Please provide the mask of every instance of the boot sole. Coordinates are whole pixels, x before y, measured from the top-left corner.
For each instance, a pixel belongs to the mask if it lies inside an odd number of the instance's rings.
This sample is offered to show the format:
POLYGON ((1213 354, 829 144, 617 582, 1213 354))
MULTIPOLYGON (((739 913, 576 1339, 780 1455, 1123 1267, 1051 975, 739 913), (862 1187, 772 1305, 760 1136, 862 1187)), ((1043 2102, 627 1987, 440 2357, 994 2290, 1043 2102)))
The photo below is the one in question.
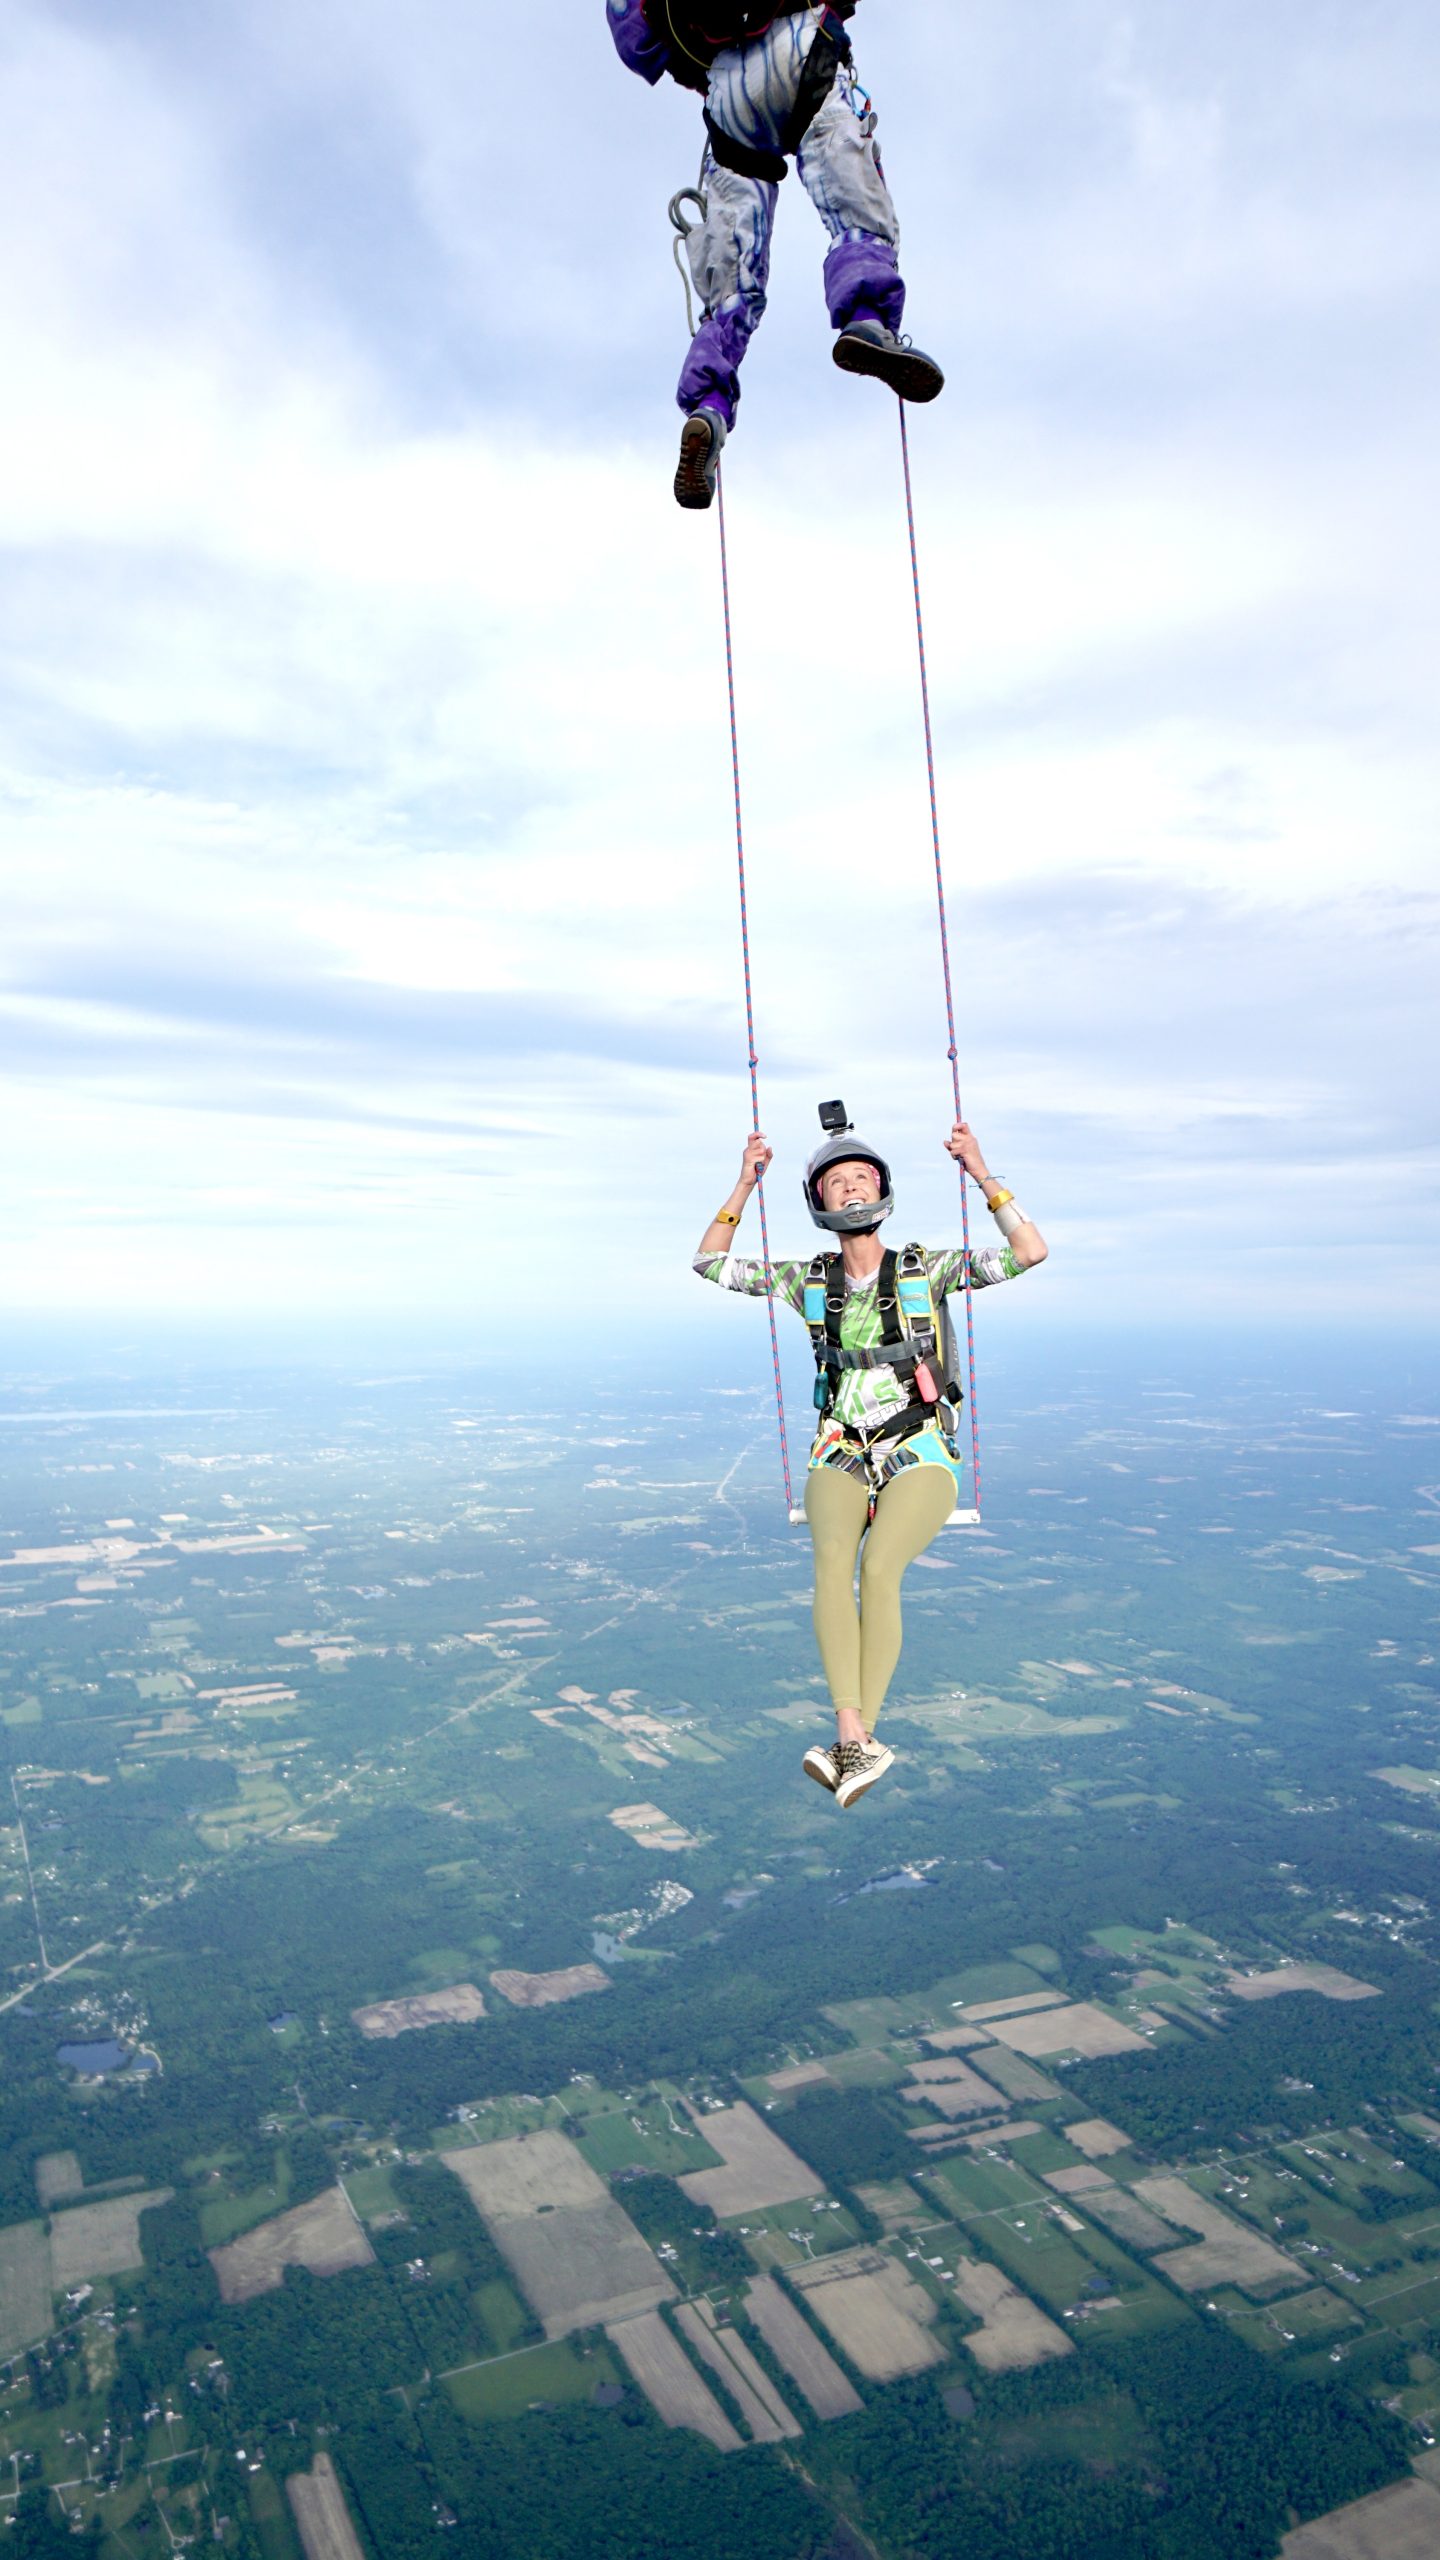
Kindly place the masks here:
POLYGON ((842 1780, 835 1790, 837 1803, 845 1810, 856 1801, 893 1767, 894 1761, 891 1753, 881 1767, 849 1780, 842 1780))
POLYGON ((901 398, 913 404, 924 404, 936 398, 944 387, 944 376, 936 364, 910 350, 889 350, 859 338, 840 336, 833 347, 834 364, 844 372, 881 380, 901 398))
POLYGON ((713 440, 709 428, 691 424, 682 429, 680 455, 674 478, 674 495, 680 506, 693 510, 706 510, 713 504, 714 490, 706 475, 706 465, 710 460, 713 440))
POLYGON ((833 1773, 833 1769, 829 1772, 819 1766, 812 1765, 812 1756, 808 1752, 802 1762, 804 1773, 828 1792, 834 1794, 836 1790, 836 1783, 833 1773))

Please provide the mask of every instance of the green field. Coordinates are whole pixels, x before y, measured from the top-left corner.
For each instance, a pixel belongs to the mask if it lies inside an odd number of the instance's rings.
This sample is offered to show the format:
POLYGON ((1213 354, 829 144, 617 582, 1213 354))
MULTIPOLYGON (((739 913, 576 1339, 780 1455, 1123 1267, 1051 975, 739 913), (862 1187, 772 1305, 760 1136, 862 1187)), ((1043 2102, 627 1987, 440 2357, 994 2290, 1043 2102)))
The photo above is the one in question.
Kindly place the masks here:
POLYGON ((1006 2148, 1017 2165, 1036 2179, 1046 2173, 1085 2165, 1084 2156, 1063 2139, 1059 2132, 1044 2127, 1039 2133, 1006 2142, 1006 2148))
POLYGON ((742 2239, 743 2245, 761 2268, 794 2267, 858 2243, 862 2235, 850 2214, 843 2210, 814 2213, 805 2200, 765 2209, 754 2209, 722 2226, 742 2239), (798 2243, 789 2236, 793 2230, 804 2235, 798 2243))
POLYGON ((498 2278, 481 2285, 472 2297, 471 2308, 498 2355, 506 2357, 524 2336, 530 2324, 529 2315, 508 2283, 498 2278))
POLYGON ((283 2150, 277 2154, 275 2178, 271 2184, 241 2193, 231 2192, 223 2183, 206 2187, 200 2207, 201 2240, 208 2249, 221 2246, 286 2208, 292 2184, 288 2158, 283 2150))
POLYGON ((443 2386, 461 2415, 473 2421, 519 2417, 537 2404, 572 2403, 587 2400, 599 2385, 624 2381, 608 2348, 602 2344, 587 2349, 566 2340, 524 2350, 442 2377, 443 2386))
POLYGON ((302 2560, 300 2544, 283 2490, 268 2470, 261 2470, 248 2478, 248 2497, 252 2517, 265 2560, 302 2560))
POLYGON ((435 2151, 443 2153, 506 2139, 544 2127, 563 2128, 570 2110, 559 2095, 532 2100, 506 2097, 478 2102, 469 2113, 468 2122, 448 2123, 438 2127, 432 2138, 435 2151))
POLYGON ((363 2221, 373 2221, 403 2210, 393 2185, 390 2168, 383 2163, 353 2170, 345 2177, 346 2190, 357 2213, 363 2221))
POLYGON ((1003 2158, 991 2160, 979 2155, 959 2154, 940 2162, 923 2180, 926 2191, 946 2197, 946 2209, 955 2212, 959 2220, 1025 2207, 1041 2200, 1035 2179, 1003 2158))
POLYGON ((882 2044, 845 2049, 822 2056, 827 2072, 842 2089, 896 2086, 905 2076, 905 2069, 882 2044))
POLYGON ((687 2120, 659 2097, 651 2096, 626 2105, 606 2091, 594 2091, 589 2106, 570 2101, 583 2124, 582 2155, 604 2177, 630 2167, 659 2172, 674 2176, 720 2165, 719 2157, 697 2129, 687 2129, 687 2120))

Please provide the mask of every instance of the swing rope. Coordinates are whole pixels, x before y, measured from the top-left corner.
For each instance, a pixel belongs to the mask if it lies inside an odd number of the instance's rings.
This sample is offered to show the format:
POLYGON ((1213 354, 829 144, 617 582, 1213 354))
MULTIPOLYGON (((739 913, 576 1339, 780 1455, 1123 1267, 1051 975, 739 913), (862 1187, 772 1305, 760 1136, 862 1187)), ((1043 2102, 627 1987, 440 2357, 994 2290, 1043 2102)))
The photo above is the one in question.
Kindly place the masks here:
MULTIPOLYGON (((752 1127, 758 1132, 760 1125, 758 1074, 749 932, 744 834, 723 475, 717 465, 716 488, 733 787, 748 1064, 752 1099, 752 1127)), ((794 1504, 775 1307, 774 1279, 770 1251, 763 1174, 757 1174, 757 1195, 781 1457, 787 1513, 794 1515, 794 1504)))
MULTIPOLYGON (((914 603, 945 1005, 955 1118, 963 1119, 959 1074, 953 986, 946 904, 924 624, 905 400, 897 398, 914 603)), ((974 1506, 978 1512, 981 1495, 981 1475, 967 1177, 963 1165, 958 1168, 960 1185, 965 1315, 974 1506)))

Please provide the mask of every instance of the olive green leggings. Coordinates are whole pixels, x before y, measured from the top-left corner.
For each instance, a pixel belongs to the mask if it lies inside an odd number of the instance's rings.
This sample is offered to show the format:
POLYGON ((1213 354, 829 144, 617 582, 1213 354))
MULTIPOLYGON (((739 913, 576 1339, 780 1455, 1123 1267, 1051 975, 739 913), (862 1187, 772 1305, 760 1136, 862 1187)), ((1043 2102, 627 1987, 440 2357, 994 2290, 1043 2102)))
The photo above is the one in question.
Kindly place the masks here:
POLYGON ((890 1480, 881 1490, 867 1536, 868 1490, 864 1482, 838 1468, 812 1467, 806 1482, 805 1509, 813 1540, 815 1565, 814 1625, 822 1662, 836 1709, 857 1709, 867 1730, 873 1732, 900 1654, 902 1638, 901 1585, 906 1568, 928 1546, 949 1517, 955 1502, 955 1478, 947 1467, 918 1463, 890 1480), (857 1554, 860 1560, 858 1608, 854 1589, 857 1554))

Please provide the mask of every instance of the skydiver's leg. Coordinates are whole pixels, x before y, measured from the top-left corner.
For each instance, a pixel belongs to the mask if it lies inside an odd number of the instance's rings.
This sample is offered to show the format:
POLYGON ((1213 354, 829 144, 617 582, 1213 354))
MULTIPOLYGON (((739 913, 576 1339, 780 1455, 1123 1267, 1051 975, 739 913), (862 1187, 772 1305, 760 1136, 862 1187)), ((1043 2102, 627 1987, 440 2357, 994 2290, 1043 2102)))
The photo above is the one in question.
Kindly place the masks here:
POLYGON ((869 1511, 869 1493, 865 1481, 836 1466, 814 1466, 807 1475, 804 1502, 814 1548, 815 1580, 813 1622, 822 1662, 843 1740, 861 1737, 861 1628, 855 1593, 855 1566, 869 1511))
POLYGON ((943 373, 933 359, 899 341, 907 293, 898 266, 899 224, 874 136, 875 116, 848 63, 840 63, 835 84, 804 135, 796 157, 796 167, 831 239, 824 274, 827 307, 837 335, 836 360, 845 370, 874 374, 908 400, 928 400, 943 387, 943 373))
POLYGON ((898 270, 899 223, 874 136, 874 118, 857 89, 851 65, 841 63, 832 90, 803 137, 796 159, 797 171, 832 241, 825 265, 825 290, 832 324, 838 330, 857 317, 874 318, 898 332, 905 308, 905 287, 898 270))
POLYGON ((738 370, 766 304, 777 187, 721 167, 707 148, 700 185, 707 204, 706 220, 688 233, 685 252, 705 315, 690 347, 677 388, 677 405, 688 415, 707 407, 718 414, 726 431, 733 425, 740 394, 738 370))
MULTIPOLYGON (((777 183, 721 167, 707 147, 701 181, 708 209, 706 222, 690 233, 686 243, 693 280, 706 314, 680 378, 677 402, 688 414, 706 406, 719 414, 727 431, 733 424, 739 397, 738 368, 765 309, 777 183)), ((751 154, 781 154, 806 57, 814 36, 814 22, 807 8, 783 15, 758 37, 720 52, 712 66, 706 105, 712 124, 751 154)))
POLYGON ((860 1575, 860 1707, 866 1733, 873 1733, 900 1655, 902 1636, 901 1587, 906 1568, 926 1549, 950 1516, 956 1500, 956 1476, 946 1464, 917 1463, 906 1467, 880 1489, 872 1527, 865 1542, 860 1575))

